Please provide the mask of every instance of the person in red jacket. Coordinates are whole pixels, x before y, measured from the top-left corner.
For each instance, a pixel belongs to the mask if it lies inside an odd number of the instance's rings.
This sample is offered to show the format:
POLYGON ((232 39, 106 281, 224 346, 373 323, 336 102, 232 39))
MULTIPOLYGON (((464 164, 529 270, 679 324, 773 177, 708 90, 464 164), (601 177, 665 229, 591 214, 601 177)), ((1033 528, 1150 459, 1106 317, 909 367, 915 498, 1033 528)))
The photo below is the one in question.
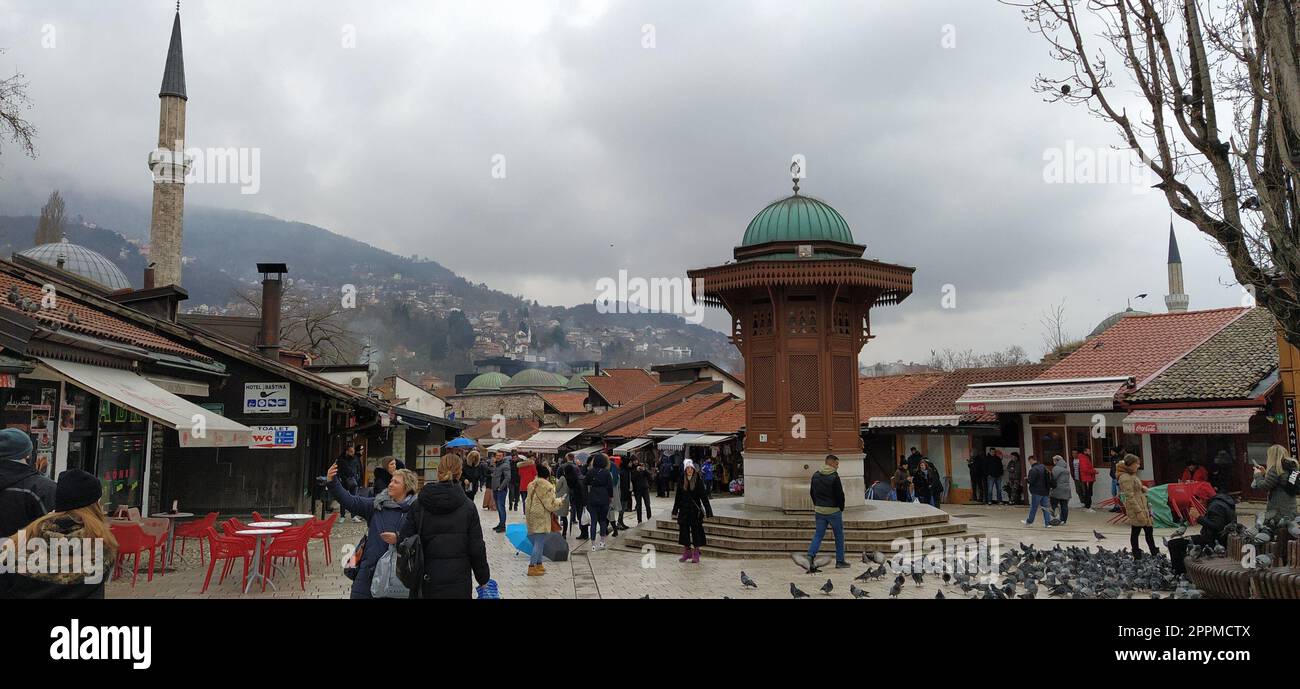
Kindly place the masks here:
POLYGON ((1087 449, 1081 449, 1075 454, 1074 470, 1072 474, 1080 500, 1084 509, 1088 511, 1092 511, 1091 507, 1094 483, 1096 479, 1096 470, 1087 449))
POLYGON ((1193 457, 1189 459, 1180 479, 1181 482, 1189 482, 1196 481, 1209 482, 1209 477, 1208 471, 1200 464, 1199 460, 1193 457))
POLYGON ((537 476, 537 468, 535 459, 527 456, 521 455, 520 460, 516 466, 519 477, 519 489, 521 501, 526 501, 529 486, 537 476))

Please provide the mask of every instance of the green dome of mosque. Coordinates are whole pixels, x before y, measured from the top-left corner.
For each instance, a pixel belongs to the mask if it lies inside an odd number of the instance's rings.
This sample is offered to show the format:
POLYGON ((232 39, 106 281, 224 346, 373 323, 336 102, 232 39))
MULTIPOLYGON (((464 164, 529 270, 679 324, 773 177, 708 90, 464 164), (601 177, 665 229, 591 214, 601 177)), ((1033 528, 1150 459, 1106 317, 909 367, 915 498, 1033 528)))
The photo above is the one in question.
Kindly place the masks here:
POLYGON ((472 379, 465 389, 467 391, 498 390, 510 380, 509 376, 499 372, 487 372, 479 375, 472 379))
POLYGON ((579 373, 575 373, 568 381, 565 389, 574 390, 585 390, 589 388, 588 384, 582 377, 596 375, 594 370, 590 369, 579 373))
POLYGON ((564 377, 557 374, 537 369, 530 369, 520 371, 510 378, 502 387, 509 388, 565 387, 568 382, 564 377))
POLYGON ((748 247, 774 242, 796 242, 829 241, 853 244, 854 240, 848 224, 838 211, 829 205, 817 199, 795 193, 789 197, 773 202, 759 212, 750 222, 744 234, 741 246, 748 247))

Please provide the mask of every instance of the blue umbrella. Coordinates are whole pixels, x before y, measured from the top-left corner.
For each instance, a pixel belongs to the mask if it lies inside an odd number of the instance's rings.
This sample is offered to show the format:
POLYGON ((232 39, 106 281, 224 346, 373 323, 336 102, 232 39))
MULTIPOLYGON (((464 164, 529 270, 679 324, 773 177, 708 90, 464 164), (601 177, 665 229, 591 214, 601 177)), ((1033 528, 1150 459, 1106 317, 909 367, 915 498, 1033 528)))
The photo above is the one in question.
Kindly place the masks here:
POLYGON ((506 528, 505 534, 507 541, 513 545, 516 550, 526 555, 532 555, 532 544, 528 537, 526 525, 522 524, 509 524, 506 528))
MULTIPOLYGON (((569 554, 568 543, 560 533, 549 533, 543 545, 543 558, 554 562, 567 561, 569 554)), ((507 539, 515 548, 520 553, 531 556, 534 547, 528 537, 526 525, 522 524, 511 524, 506 527, 505 534, 507 539)))
POLYGON ((471 440, 462 436, 454 439, 445 444, 449 448, 470 447, 477 447, 477 444, 472 440, 471 440))

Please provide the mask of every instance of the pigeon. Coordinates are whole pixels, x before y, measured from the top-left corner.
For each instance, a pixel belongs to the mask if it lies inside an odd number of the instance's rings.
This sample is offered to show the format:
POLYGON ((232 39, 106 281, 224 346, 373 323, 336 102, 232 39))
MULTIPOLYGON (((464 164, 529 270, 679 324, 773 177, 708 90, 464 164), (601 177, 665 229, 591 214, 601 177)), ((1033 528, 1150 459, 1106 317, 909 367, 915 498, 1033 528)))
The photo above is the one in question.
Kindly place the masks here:
POLYGON ((1174 538, 1183 536, 1186 532, 1188 525, 1186 524, 1182 524, 1171 534, 1174 538))
POLYGON ((901 581, 896 581, 890 589, 889 593, 890 597, 897 597, 901 591, 902 587, 901 581))
POLYGON ((1240 207, 1241 210, 1258 210, 1262 207, 1257 196, 1250 196, 1244 200, 1240 207))
POLYGON ((790 583, 790 593, 792 598, 796 599, 809 597, 809 594, 799 589, 794 583, 790 583))
POLYGON ((904 583, 905 579, 904 575, 900 573, 896 576, 895 580, 895 584, 900 586, 904 583))
POLYGON ((81 322, 77 316, 75 311, 69 311, 67 318, 70 323, 74 324, 78 324, 81 322))
POLYGON ((945 597, 941 589, 936 591, 935 599, 941 600, 945 599, 945 597))
POLYGON ((885 555, 878 551, 864 550, 862 559, 863 563, 870 563, 883 564, 886 560, 885 555))
POLYGON ((942 578, 944 585, 949 585, 952 579, 951 575, 947 572, 942 573, 942 578))
POLYGON ((919 571, 912 571, 911 577, 918 587, 922 586, 924 576, 923 572, 919 571))
POLYGON ((1016 597, 1023 600, 1031 600, 1035 598, 1036 594, 1036 590, 1029 590, 1024 593, 1020 594, 1019 593, 1016 597))
POLYGON ((1191 107, 1198 107, 1203 103, 1202 99, 1187 94, 1183 94, 1180 99, 1183 105, 1191 107))
POLYGON ((855 586, 851 584, 850 587, 850 592, 852 596, 856 599, 860 599, 864 598, 869 597, 869 593, 865 590, 859 589, 855 586))
POLYGON ((834 588, 832 580, 828 578, 825 583, 820 589, 825 595, 830 595, 834 588))
POLYGON ((644 600, 649 599, 650 599, 650 595, 648 593, 640 598, 644 600))
POLYGON ((20 303, 22 299, 21 293, 17 285, 11 285, 7 297, 8 302, 15 305, 20 303))
POLYGON ((1104 540, 1106 537, 1101 533, 1095 530, 1093 530, 1093 534, 1096 540, 1104 540))
POLYGON ((1060 87, 1060 92, 1062 96, 1067 96, 1071 93, 1071 88, 1069 84, 1062 84, 1061 89, 1060 87))
POLYGON ((868 569, 861 574, 854 578, 854 581, 861 581, 866 582, 876 577, 872 576, 873 572, 872 570, 868 569))
POLYGON ((758 587, 755 581, 750 578, 744 571, 740 571, 740 580, 743 587, 752 588, 758 589, 758 587))

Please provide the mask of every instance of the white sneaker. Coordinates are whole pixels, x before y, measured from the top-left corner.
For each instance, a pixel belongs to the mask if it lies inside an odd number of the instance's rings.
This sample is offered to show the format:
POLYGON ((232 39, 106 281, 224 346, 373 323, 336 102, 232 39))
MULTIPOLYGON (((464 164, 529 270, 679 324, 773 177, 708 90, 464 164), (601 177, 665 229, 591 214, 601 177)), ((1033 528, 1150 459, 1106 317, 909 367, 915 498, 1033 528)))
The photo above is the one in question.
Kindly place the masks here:
POLYGON ((1051 524, 1047 524, 1049 525, 1045 525, 1045 528, 1049 528, 1047 529, 1053 528, 1051 524))
POLYGON ((1030 525, 1032 526, 1033 522, 1029 521, 1031 520, 1025 519, 1027 520, 1021 520, 1023 524, 1030 525))
POLYGON ((351 520, 355 523, 360 523, 364 521, 361 517, 357 516, 353 516, 351 520))

